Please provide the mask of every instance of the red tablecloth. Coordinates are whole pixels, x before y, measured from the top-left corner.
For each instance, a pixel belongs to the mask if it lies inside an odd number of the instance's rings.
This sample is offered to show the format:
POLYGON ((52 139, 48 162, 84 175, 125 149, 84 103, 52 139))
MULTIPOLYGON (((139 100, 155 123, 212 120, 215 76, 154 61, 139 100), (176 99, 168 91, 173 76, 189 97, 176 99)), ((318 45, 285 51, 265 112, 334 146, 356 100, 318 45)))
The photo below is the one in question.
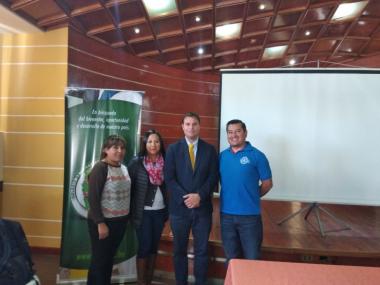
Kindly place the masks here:
POLYGON ((285 285, 340 285, 380 285, 380 268, 374 267, 349 266, 333 265, 311 264, 283 262, 262 261, 241 260, 235 259, 230 261, 224 285, 285 285))

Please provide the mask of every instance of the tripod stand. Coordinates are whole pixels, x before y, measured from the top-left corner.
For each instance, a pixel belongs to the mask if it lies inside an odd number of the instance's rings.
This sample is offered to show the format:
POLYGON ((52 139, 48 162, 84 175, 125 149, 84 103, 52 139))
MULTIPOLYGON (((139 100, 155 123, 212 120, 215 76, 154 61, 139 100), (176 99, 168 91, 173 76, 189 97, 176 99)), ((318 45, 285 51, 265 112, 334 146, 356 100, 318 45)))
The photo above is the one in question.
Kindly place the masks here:
POLYGON ((318 225, 320 232, 321 236, 324 237, 326 233, 330 232, 334 232, 346 230, 350 230, 351 228, 349 226, 339 219, 326 209, 321 206, 316 202, 314 202, 289 215, 285 217, 276 224, 280 225, 284 223, 296 216, 305 212, 304 220, 307 220, 311 212, 315 211, 314 212, 316 216, 318 225), (337 224, 341 226, 341 228, 332 230, 325 230, 322 222, 320 216, 320 211, 321 211, 334 220, 337 224))

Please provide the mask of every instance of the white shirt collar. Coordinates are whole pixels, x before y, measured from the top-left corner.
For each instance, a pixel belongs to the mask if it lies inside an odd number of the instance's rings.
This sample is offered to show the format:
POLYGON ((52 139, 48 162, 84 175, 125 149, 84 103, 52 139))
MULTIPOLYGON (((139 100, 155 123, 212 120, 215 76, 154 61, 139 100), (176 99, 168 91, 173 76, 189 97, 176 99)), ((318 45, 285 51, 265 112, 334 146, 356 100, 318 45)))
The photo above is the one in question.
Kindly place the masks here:
POLYGON ((192 142, 189 142, 191 141, 187 139, 189 138, 185 137, 185 139, 187 143, 188 146, 190 143, 192 143, 194 146, 195 147, 198 145, 199 137, 194 141, 192 142))

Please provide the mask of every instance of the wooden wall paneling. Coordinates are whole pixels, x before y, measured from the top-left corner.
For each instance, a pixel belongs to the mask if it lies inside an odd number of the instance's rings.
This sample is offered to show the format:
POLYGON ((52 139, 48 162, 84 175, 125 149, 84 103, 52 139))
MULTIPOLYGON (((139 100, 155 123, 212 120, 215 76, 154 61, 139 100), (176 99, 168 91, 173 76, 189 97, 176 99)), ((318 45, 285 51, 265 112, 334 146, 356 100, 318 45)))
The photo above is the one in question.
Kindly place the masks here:
POLYGON ((218 84, 205 83, 201 81, 191 80, 184 79, 178 76, 171 76, 166 74, 165 71, 159 72, 148 72, 143 69, 135 68, 128 63, 112 61, 107 60, 104 56, 96 56, 93 54, 84 53, 81 51, 70 47, 69 58, 69 62, 76 66, 80 67, 85 70, 90 70, 97 73, 106 75, 110 77, 123 78, 132 82, 140 82, 141 84, 160 87, 166 87, 170 86, 171 89, 182 90, 189 92, 211 95, 219 92, 218 84))
POLYGON ((105 74, 96 74, 90 71, 81 69, 71 66, 69 66, 69 80, 76 81, 76 84, 70 83, 68 84, 73 87, 78 86, 100 88, 129 89, 134 90, 145 91, 146 93, 143 106, 145 110, 153 110, 159 112, 169 112, 175 114, 182 114, 189 110, 196 111, 202 116, 217 116, 219 105, 219 96, 213 95, 206 95, 178 90, 154 86, 150 86, 137 82, 131 82, 127 79, 110 77, 105 74))
POLYGON ((166 144, 172 143, 183 135, 180 125, 184 113, 190 111, 198 112, 201 117, 201 136, 217 147, 218 139, 219 107, 219 76, 211 74, 203 74, 186 71, 158 64, 126 53, 122 50, 115 50, 96 41, 89 39, 73 30, 69 30, 68 79, 68 85, 74 87, 111 88, 145 91, 142 115, 142 132, 154 128, 161 132, 166 144))
POLYGON ((2 198, 0 209, 2 217, 21 222, 30 245, 59 248, 60 244, 63 187, 64 133, 64 89, 67 83, 67 71, 68 29, 64 28, 59 30, 37 33, 0 36, 0 61, 1 65, 0 94, 0 130, 4 136, 4 180, 2 198))
MULTIPOLYGON (((168 117, 168 114, 162 112, 145 110, 142 113, 142 122, 145 124, 149 124, 168 125, 175 124, 180 125, 183 117, 183 113, 177 114, 170 114, 168 117)), ((202 116, 201 120, 201 124, 202 128, 207 127, 214 127, 219 124, 218 117, 216 116, 202 116)))

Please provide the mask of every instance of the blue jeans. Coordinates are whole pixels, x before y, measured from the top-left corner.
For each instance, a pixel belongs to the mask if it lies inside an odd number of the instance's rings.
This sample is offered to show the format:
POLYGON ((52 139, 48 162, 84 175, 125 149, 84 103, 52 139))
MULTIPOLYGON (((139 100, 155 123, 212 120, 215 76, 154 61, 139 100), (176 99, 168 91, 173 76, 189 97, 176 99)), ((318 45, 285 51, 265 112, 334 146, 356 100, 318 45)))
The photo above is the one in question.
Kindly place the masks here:
POLYGON ((221 213, 221 229, 222 241, 228 264, 230 259, 239 258, 252 259, 259 259, 261 252, 261 246, 263 238, 263 228, 261 215, 232 215, 221 213))
POLYGON ((194 275, 196 280, 195 285, 203 285, 207 284, 208 254, 208 240, 211 229, 212 219, 211 213, 199 215, 195 210, 189 210, 187 216, 177 216, 171 215, 169 217, 173 234, 174 248, 174 255, 173 260, 175 269, 176 285, 186 285, 188 277, 188 267, 187 250, 190 231, 192 229, 194 253, 194 275))
POLYGON ((136 231, 139 244, 138 249, 137 258, 145 258, 151 255, 156 255, 158 250, 159 243, 164 226, 167 216, 167 212, 166 208, 161 210, 144 210, 143 214, 142 223, 136 231))

